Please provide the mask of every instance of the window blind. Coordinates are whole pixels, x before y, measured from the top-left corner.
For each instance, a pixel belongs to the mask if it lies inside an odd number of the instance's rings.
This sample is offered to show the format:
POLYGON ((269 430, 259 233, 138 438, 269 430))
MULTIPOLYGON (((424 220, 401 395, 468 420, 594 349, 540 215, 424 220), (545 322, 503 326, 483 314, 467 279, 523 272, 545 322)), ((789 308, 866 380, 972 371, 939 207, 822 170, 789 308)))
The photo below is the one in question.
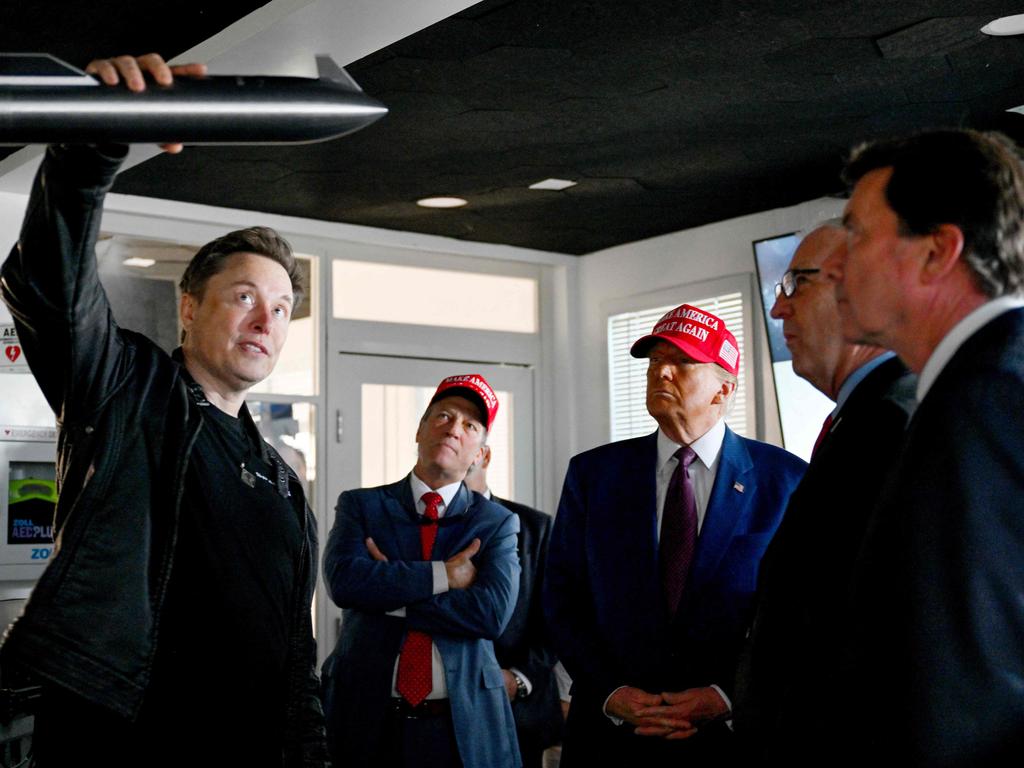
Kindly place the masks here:
MULTIPOLYGON (((657 424, 647 411, 645 401, 647 360, 634 358, 629 353, 632 343, 649 332, 664 314, 678 305, 674 304, 610 316, 608 320, 608 347, 611 424, 611 439, 615 441, 648 434, 656 429, 657 424)), ((739 435, 748 436, 747 399, 748 389, 743 362, 745 358, 745 331, 743 315, 742 293, 734 292, 708 298, 684 302, 719 316, 735 336, 739 347, 741 363, 738 386, 725 422, 739 435)))

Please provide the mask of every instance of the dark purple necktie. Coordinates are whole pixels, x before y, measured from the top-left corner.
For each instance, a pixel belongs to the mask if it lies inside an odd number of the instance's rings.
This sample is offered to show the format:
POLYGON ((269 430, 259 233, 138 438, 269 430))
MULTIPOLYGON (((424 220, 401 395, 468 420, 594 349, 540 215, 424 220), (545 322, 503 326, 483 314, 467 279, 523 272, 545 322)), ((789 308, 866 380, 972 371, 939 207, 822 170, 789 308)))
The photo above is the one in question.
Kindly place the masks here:
POLYGON ((665 601, 670 616, 674 616, 685 588, 697 541, 697 508, 689 467, 697 456, 690 447, 682 447, 674 455, 678 462, 669 482, 663 510, 659 550, 659 568, 665 601))

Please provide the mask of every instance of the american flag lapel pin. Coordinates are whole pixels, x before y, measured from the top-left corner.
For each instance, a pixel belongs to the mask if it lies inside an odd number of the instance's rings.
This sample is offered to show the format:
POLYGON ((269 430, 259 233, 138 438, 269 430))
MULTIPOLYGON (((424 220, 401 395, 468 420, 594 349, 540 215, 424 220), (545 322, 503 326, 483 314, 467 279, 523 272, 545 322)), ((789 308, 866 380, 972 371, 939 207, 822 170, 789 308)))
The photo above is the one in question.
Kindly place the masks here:
POLYGON ((741 482, 735 481, 733 486, 734 490, 735 490, 740 493, 744 493, 744 486, 741 482))

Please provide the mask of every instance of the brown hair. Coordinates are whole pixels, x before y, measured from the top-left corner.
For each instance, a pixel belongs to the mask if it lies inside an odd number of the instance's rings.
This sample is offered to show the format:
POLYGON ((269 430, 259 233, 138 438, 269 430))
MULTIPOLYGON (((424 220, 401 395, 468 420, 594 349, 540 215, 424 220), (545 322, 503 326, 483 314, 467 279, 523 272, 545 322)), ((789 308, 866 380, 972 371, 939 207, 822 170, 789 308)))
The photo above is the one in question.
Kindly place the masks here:
POLYGON ((203 246, 190 261, 178 285, 183 293, 188 293, 202 300, 207 281, 222 270, 226 261, 233 255, 239 253, 251 253, 266 257, 279 264, 285 269, 291 282, 294 299, 293 309, 298 306, 305 292, 301 273, 289 243, 274 230, 268 227, 255 226, 228 233, 203 246))
POLYGON ((896 139, 863 144, 854 149, 843 173, 843 179, 851 187, 866 174, 874 170, 892 167, 892 173, 885 191, 886 200, 899 219, 900 235, 920 236, 932 233, 942 224, 954 224, 964 236, 963 260, 971 271, 977 288, 990 298, 1018 292, 1024 287, 1024 171, 1017 146, 1003 134, 968 130, 934 130, 896 139))

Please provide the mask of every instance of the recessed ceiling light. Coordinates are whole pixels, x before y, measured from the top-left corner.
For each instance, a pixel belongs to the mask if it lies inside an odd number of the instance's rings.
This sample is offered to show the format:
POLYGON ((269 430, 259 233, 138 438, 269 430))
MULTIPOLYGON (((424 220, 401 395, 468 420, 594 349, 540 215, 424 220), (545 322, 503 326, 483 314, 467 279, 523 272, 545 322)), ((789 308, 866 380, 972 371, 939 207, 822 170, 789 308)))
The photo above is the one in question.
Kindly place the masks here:
POLYGON ((568 180, 553 178, 549 178, 529 185, 529 189, 538 190, 562 190, 576 185, 577 182, 568 180))
POLYGON ((155 259, 135 257, 131 257, 125 259, 122 263, 126 266, 143 268, 147 268, 152 266, 156 263, 155 259))
POLYGON ((1024 14, 1018 14, 998 18, 982 27, 980 31, 983 33, 994 36, 1007 36, 1018 35, 1024 33, 1024 14))
POLYGON ((417 205, 428 208, 454 208, 463 206, 467 204, 467 200, 456 197, 431 197, 418 200, 417 205))

